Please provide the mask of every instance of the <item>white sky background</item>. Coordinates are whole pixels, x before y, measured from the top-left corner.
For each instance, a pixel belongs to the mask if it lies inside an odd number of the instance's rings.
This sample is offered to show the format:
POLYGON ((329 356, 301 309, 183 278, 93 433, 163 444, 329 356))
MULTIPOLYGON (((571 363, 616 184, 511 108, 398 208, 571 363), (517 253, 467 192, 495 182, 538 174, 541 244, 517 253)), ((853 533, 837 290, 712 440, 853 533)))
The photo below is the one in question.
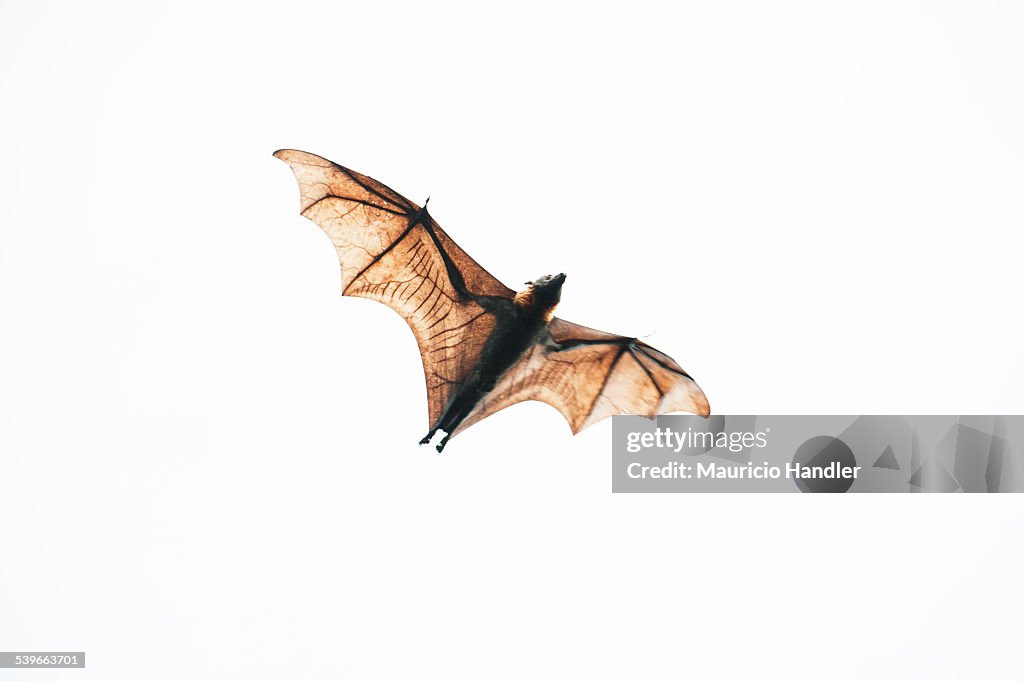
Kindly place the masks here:
POLYGON ((397 314, 369 301, 341 298, 336 259, 325 236, 297 214, 298 190, 288 168, 270 156, 280 146, 309 150, 373 176, 430 209, 455 240, 509 286, 552 272, 568 272, 560 316, 591 326, 647 338, 695 375, 717 413, 1022 413, 1020 266, 1024 157, 1024 5, 1008 2, 521 4, 495 10, 478 4, 227 4, 208 1, 149 10, 133 3, 2 3, 0 11, 0 541, 0 650, 87 650, 88 670, 47 673, 79 679, 284 678, 822 678, 1018 678, 1023 590, 1019 498, 610 495, 610 421, 573 438, 561 417, 544 404, 514 406, 454 439, 442 457, 415 444, 426 430, 426 402, 414 339, 397 314))

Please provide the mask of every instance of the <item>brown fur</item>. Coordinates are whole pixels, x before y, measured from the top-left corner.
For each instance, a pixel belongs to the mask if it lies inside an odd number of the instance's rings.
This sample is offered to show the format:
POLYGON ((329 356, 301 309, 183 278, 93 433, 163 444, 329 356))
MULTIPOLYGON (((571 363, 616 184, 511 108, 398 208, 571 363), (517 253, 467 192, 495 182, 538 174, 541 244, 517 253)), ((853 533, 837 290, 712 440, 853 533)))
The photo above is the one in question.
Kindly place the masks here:
MULTIPOLYGON (((513 300, 516 306, 526 311, 535 311, 536 304, 535 304, 533 287, 532 285, 523 291, 517 292, 513 300)), ((556 306, 552 306, 542 312, 542 316, 547 323, 553 318, 556 306)))
POLYGON ((515 294, 514 298, 514 302, 517 307, 524 309, 531 309, 534 303, 533 286, 531 285, 526 289, 515 294))

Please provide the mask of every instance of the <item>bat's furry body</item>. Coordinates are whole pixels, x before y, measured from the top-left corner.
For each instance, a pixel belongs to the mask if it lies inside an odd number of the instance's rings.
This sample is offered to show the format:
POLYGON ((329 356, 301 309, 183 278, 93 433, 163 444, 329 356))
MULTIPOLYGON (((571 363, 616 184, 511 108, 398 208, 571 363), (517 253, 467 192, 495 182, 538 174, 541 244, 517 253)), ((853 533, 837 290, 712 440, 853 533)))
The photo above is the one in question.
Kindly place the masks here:
POLYGON ((539 344, 555 349, 547 327, 558 302, 565 275, 560 274, 554 277, 544 278, 531 284, 526 295, 518 295, 511 300, 499 297, 476 299, 481 306, 495 317, 495 325, 483 347, 477 364, 454 394, 444 412, 420 443, 427 444, 439 429, 447 434, 438 445, 438 452, 443 449, 449 438, 483 398, 494 390, 495 386, 529 349, 539 344))
POLYGON ((304 151, 282 150, 274 154, 290 165, 300 185, 303 214, 323 229, 335 245, 342 268, 343 294, 372 298, 390 306, 406 319, 418 340, 427 381, 430 430, 420 444, 428 443, 438 430, 446 434, 436 447, 441 452, 449 439, 480 420, 512 404, 531 399, 547 402, 561 411, 575 432, 614 413, 656 414, 683 410, 707 416, 710 412, 706 398, 692 378, 669 357, 638 340, 584 327, 553 317, 566 275, 543 276, 518 294, 497 281, 452 241, 426 211, 377 181, 304 151))

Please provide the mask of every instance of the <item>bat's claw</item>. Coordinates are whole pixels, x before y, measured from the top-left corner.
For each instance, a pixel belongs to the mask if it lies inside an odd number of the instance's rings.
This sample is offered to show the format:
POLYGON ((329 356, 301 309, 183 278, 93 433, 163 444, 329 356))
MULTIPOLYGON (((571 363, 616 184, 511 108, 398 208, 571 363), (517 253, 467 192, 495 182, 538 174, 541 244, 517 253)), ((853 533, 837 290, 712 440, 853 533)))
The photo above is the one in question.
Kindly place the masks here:
POLYGON ((442 452, 450 436, 451 435, 447 435, 437 444, 436 449, 438 453, 442 452))
POLYGON ((435 434, 436 430, 431 430, 424 438, 419 441, 419 445, 423 445, 428 444, 435 434))

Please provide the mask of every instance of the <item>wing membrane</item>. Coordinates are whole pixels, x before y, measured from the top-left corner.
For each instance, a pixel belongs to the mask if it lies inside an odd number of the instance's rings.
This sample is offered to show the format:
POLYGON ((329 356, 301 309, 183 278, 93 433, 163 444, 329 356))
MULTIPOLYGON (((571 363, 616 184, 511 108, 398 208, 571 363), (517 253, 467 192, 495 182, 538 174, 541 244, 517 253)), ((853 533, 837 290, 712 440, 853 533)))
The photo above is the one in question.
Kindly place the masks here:
POLYGON ((537 400, 553 406, 563 414, 574 433, 614 414, 636 414, 650 417, 676 411, 685 411, 705 416, 709 415, 710 409, 705 395, 689 375, 670 357, 641 341, 600 331, 555 318, 550 325, 551 338, 564 349, 554 350, 543 345, 536 346, 505 374, 495 387, 461 425, 458 432, 507 407, 526 400, 537 400))
POLYGON ((415 335, 423 361, 428 397, 429 423, 439 418, 451 395, 475 365, 494 324, 493 316, 471 299, 461 294, 452 279, 451 266, 466 288, 478 295, 510 297, 514 294, 467 255, 422 208, 381 183, 315 155, 295 150, 281 150, 274 154, 291 166, 300 187, 300 213, 320 227, 328 236, 336 249, 341 269, 343 294, 376 300, 391 307, 405 319, 415 335))

